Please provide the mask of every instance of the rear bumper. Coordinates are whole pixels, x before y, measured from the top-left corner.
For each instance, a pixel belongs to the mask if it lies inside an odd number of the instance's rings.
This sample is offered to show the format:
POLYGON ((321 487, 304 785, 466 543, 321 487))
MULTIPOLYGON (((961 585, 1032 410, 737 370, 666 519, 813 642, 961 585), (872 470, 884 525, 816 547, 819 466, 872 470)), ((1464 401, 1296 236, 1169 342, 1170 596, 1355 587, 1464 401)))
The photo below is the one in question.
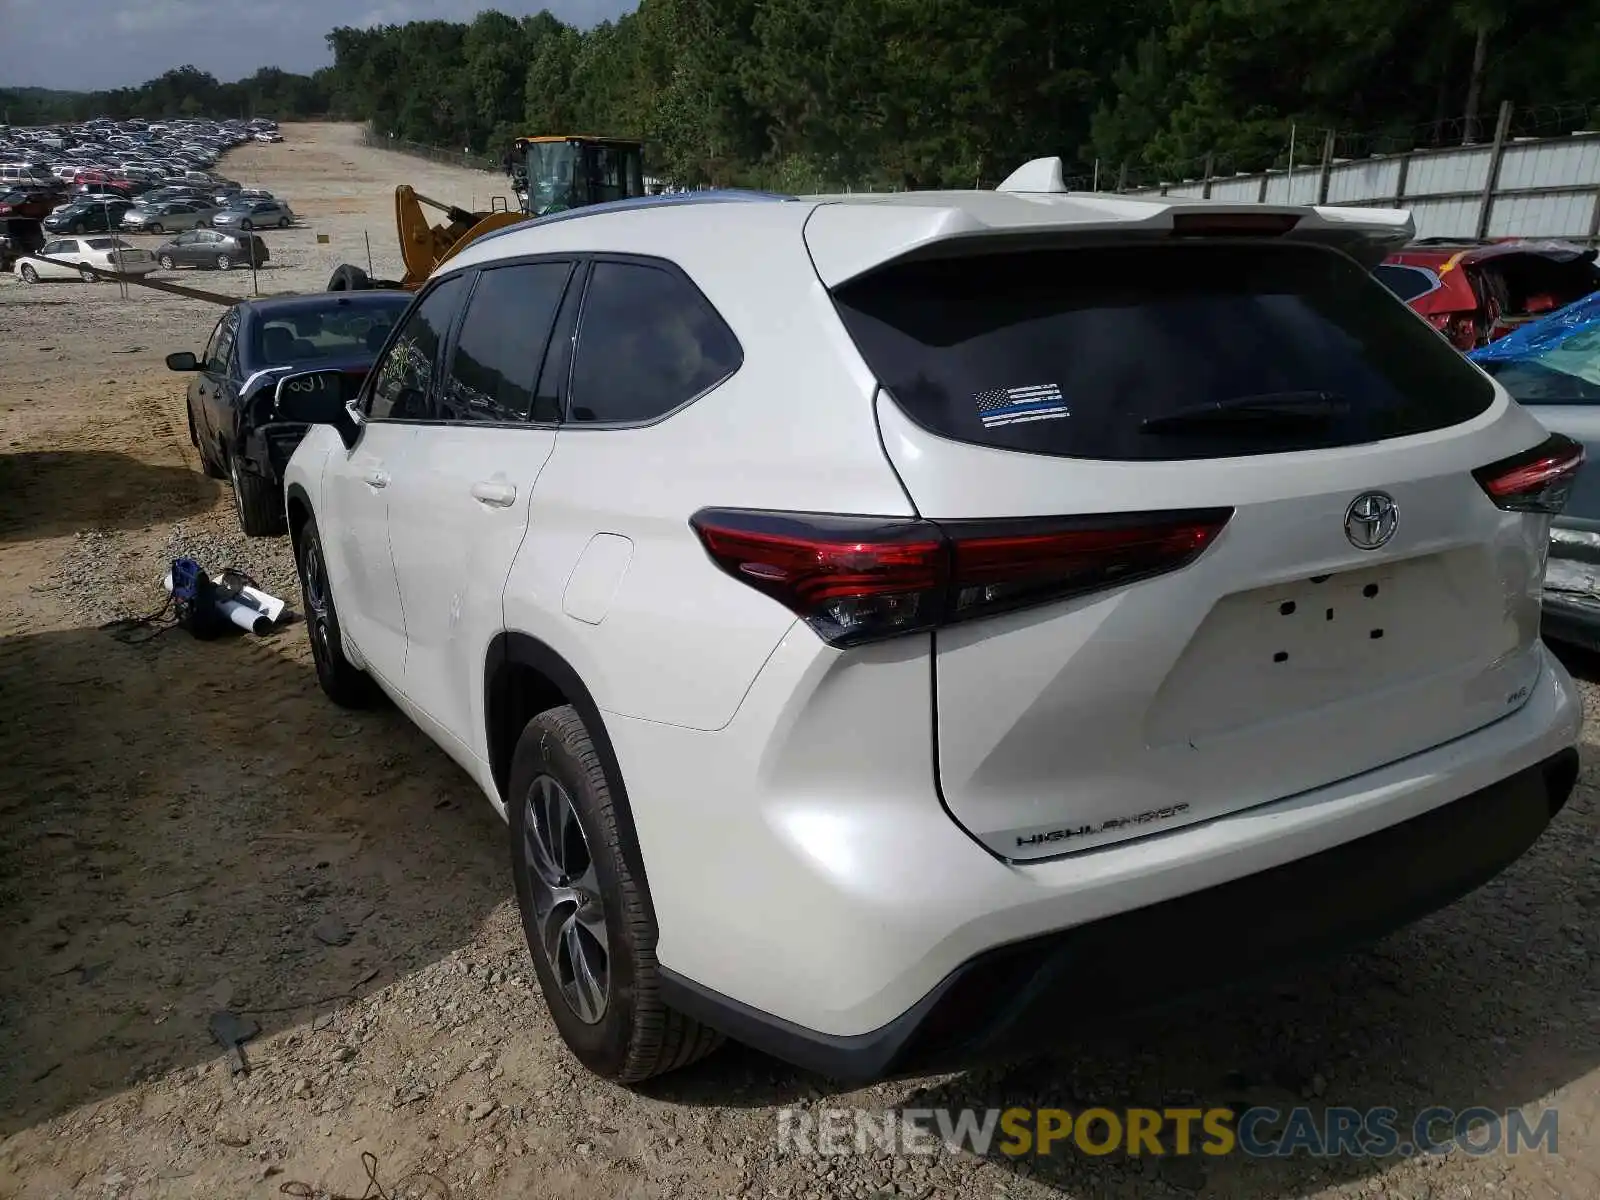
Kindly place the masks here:
POLYGON ((1548 640, 1600 652, 1600 596, 1592 597, 1546 592, 1542 604, 1541 635, 1548 640))
POLYGON ((1530 847, 1566 801, 1578 776, 1578 752, 1569 747, 1506 779, 1394 826, 1299 860, 1180 897, 989 951, 962 963, 914 1007, 878 1030, 854 1036, 828 1036, 764 1014, 665 971, 661 995, 669 1004, 758 1049, 836 1079, 862 1080, 915 1072, 958 1069, 976 1062, 1035 1053, 1077 1023, 1156 1007, 1283 968, 1287 963, 1367 941, 1440 908, 1491 879, 1530 847))
MULTIPOLYGON (((1189 826, 1038 862, 1008 863, 983 850, 942 808, 934 774, 927 651, 913 637, 839 654, 801 628, 782 640, 722 730, 696 730, 602 711, 636 829, 659 933, 656 952, 673 1003, 741 1039, 833 1074, 868 1077, 936 1057, 933 1034, 917 1034, 937 1002, 947 1022, 955 979, 971 976, 1009 1004, 1043 972, 1040 949, 1083 930, 1170 902, 1185 905, 1208 893, 1393 830, 1482 793, 1503 793, 1511 780, 1576 746, 1582 723, 1581 699, 1564 667, 1541 644, 1531 693, 1516 711, 1466 736, 1337 783, 1189 826), (1021 976, 1009 987, 975 971, 1003 947, 1021 976)), ((1469 853, 1456 878, 1419 879, 1414 896, 1406 870, 1376 873, 1363 887, 1399 922, 1486 878, 1484 863, 1469 853)), ((1077 949, 1044 957, 1094 996, 1104 994, 1107 972, 1077 949)), ((1532 839, 1519 833, 1492 865, 1494 870, 1515 858, 1532 839)), ((1004 1023, 992 1011, 968 1017, 974 1028, 1004 1023)), ((1315 927, 1304 938, 1314 948, 1328 939, 1315 927)), ((1152 943, 1168 950, 1178 939, 1170 933, 1152 943)))

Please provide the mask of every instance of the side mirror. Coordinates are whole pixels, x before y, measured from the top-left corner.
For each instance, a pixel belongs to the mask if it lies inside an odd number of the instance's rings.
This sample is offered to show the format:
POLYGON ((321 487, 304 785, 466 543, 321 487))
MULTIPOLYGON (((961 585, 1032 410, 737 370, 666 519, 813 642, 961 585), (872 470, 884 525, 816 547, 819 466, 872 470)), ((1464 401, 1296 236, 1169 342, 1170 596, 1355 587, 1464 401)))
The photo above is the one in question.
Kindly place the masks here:
POLYGON ((273 419, 300 423, 333 425, 347 450, 353 448, 360 435, 360 422, 349 406, 347 378, 343 372, 335 370, 321 370, 286 375, 277 382, 274 394, 273 419))
POLYGON ((167 355, 165 359, 166 366, 169 370, 182 372, 189 371, 196 371, 200 369, 200 365, 195 355, 191 352, 176 352, 167 355))

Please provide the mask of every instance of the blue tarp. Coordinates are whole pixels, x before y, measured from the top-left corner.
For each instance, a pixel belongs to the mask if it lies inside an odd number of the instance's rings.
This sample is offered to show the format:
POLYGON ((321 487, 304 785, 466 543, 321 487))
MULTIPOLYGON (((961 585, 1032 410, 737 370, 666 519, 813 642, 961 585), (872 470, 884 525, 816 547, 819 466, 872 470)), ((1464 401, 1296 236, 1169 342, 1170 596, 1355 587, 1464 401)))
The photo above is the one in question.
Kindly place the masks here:
POLYGON ((1589 295, 1535 322, 1531 322, 1485 346, 1469 352, 1468 357, 1475 361, 1513 360, 1537 355, 1558 345, 1574 334, 1600 322, 1600 291, 1589 295))

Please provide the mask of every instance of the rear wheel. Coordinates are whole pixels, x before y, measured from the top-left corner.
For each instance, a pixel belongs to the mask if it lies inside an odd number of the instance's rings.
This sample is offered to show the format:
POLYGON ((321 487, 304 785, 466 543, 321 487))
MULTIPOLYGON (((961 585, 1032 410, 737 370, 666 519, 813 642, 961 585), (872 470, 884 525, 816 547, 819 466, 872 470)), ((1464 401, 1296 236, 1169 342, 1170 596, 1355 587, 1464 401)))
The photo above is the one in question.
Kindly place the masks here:
POLYGON ((241 467, 239 458, 236 454, 230 458, 229 470, 241 529, 249 537, 264 537, 281 535, 286 529, 281 489, 272 482, 241 467))
POLYGON ((290 220, 286 215, 278 221, 278 228, 283 229, 289 228, 291 224, 290 220))
POLYGON ((98 277, 92 270, 85 266, 80 266, 79 272, 81 280, 87 283, 94 283, 98 281, 98 277))
POLYGON ((527 723, 515 748, 507 795, 512 869, 525 934, 548 1008, 566 1044, 586 1067, 607 1079, 630 1084, 686 1065, 715 1050, 722 1036, 661 1003, 655 948, 657 932, 642 873, 629 864, 639 862, 637 849, 616 808, 603 767, 585 724, 573 708, 565 705, 540 714, 527 723))
POLYGON ((328 582, 326 565, 315 518, 307 519, 299 537, 297 563, 309 640, 319 684, 327 697, 342 708, 362 708, 370 706, 379 694, 370 676, 349 662, 343 651, 337 612, 328 582))
POLYGON ((326 290, 331 291, 360 290, 368 290, 372 288, 372 281, 366 272, 356 266, 349 264, 343 264, 336 268, 330 279, 326 290))

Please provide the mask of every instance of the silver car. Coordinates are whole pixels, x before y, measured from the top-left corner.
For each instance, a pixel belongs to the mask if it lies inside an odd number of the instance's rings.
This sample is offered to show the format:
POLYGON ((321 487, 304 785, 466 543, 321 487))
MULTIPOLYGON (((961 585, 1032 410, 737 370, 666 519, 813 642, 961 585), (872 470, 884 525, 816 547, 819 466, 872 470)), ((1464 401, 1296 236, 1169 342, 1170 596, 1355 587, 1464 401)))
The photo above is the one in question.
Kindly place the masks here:
POLYGON ((248 230, 259 228, 287 228, 294 223, 295 217, 286 203, 276 200, 257 200, 224 209, 213 216, 210 221, 217 228, 248 230))
MULTIPOLYGON (((1600 293, 1596 293, 1469 355, 1547 428, 1582 443, 1591 462, 1578 474, 1563 512, 1553 519, 1543 598, 1543 635, 1548 639, 1600 651, 1600 467, 1594 460, 1600 459, 1600 293)), ((1547 464, 1531 463, 1527 469, 1534 473, 1547 464)))
POLYGON ((126 213, 122 220, 122 227, 131 232, 162 233, 206 227, 218 210, 212 205, 201 201, 167 200, 149 205, 137 205, 126 213))

